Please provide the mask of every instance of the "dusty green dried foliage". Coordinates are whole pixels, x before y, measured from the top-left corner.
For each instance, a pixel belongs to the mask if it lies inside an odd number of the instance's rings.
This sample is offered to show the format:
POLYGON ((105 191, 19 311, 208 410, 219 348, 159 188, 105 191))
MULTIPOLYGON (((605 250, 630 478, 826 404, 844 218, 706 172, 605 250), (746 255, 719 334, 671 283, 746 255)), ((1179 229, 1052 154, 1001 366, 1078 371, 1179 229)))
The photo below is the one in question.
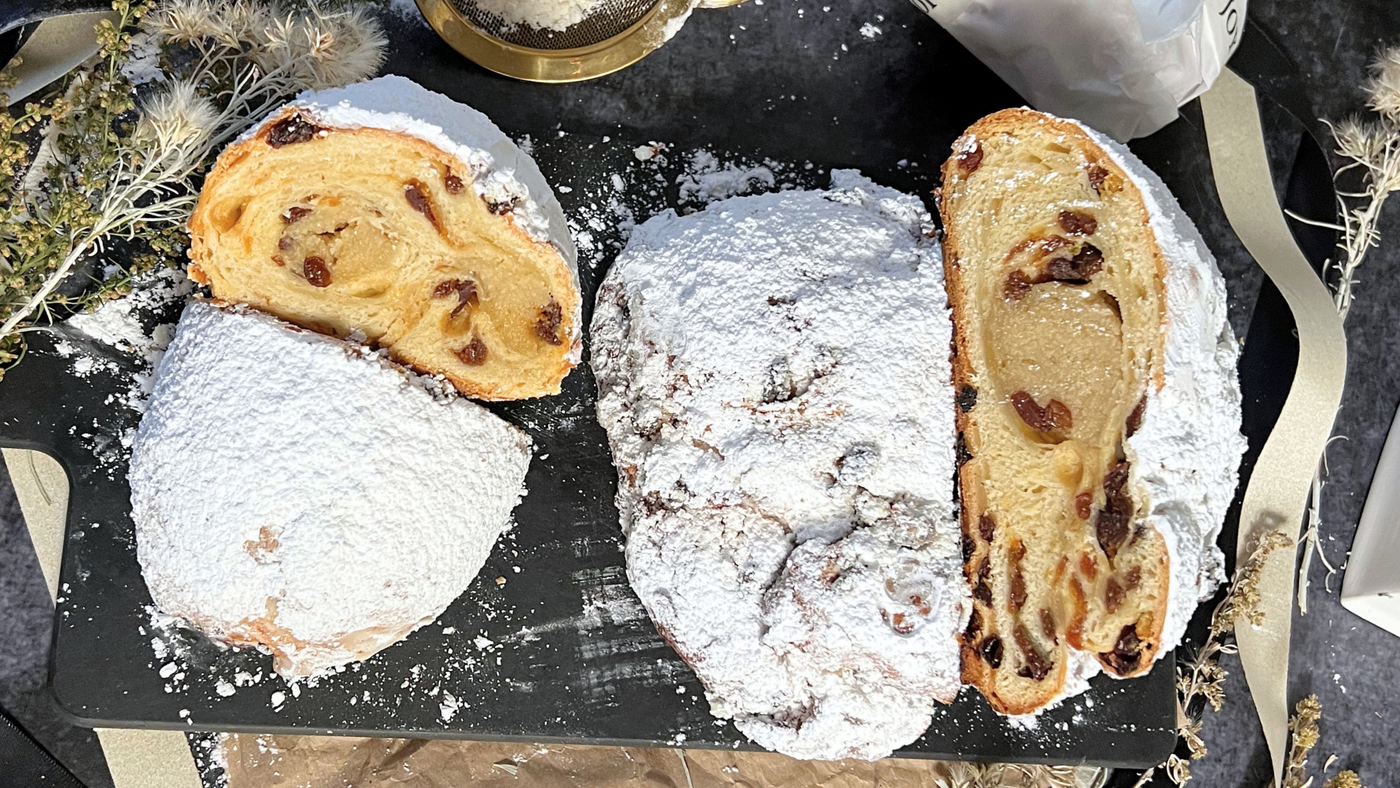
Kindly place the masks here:
MULTIPOLYGON (((0 233, 0 249, 5 275, 0 287, 0 321, 16 324, 0 333, 0 371, 22 358, 25 330, 107 295, 101 285, 78 297, 54 290, 37 304, 31 304, 32 297, 50 283, 89 229, 100 223, 109 174, 121 154, 122 140, 129 134, 134 98, 130 82, 120 71, 129 54, 131 36, 153 3, 119 0, 112 5, 118 21, 102 20, 94 29, 100 49, 93 64, 77 70, 46 97, 0 116, 0 233), (28 175, 36 149, 42 152, 39 172, 28 175), (50 124, 45 134, 38 133, 43 122, 50 124)), ((15 86, 12 77, 0 83, 5 92, 15 86)), ((139 223, 132 228, 136 233, 147 229, 139 223)))
POLYGON ((251 123, 302 89, 334 87, 374 75, 382 61, 385 41, 376 24, 360 8, 311 5, 293 11, 250 0, 219 3, 202 0, 114 0, 117 22, 105 20, 96 27, 99 56, 67 77, 61 87, 38 102, 8 113, 0 132, 0 285, 0 371, 22 359, 25 334, 45 327, 56 319, 127 291, 132 278, 156 266, 178 260, 187 244, 183 226, 195 201, 200 180, 222 146, 251 123), (165 81, 141 97, 122 71, 139 31, 160 50, 165 81), (134 242, 108 260, 100 280, 73 283, 69 280, 117 240, 134 242))

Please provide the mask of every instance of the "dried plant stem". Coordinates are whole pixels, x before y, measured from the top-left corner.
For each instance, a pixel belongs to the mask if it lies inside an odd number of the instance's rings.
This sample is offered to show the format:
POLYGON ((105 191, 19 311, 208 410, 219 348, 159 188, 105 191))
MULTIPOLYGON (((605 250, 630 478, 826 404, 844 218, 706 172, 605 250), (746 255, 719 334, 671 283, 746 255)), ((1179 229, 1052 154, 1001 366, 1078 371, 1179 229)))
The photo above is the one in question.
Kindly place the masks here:
MULTIPOLYGON (((1334 303, 1343 322, 1353 304, 1357 273, 1368 252, 1380 244, 1379 221, 1388 196, 1400 187, 1400 48, 1393 48, 1382 52, 1372 66, 1372 78, 1366 86, 1369 107, 1379 114, 1375 120, 1365 121, 1353 118, 1335 124, 1328 122, 1337 146, 1337 154, 1351 162, 1336 171, 1334 181, 1340 223, 1317 221, 1288 212, 1294 220, 1339 232, 1338 257, 1325 265, 1324 278, 1333 280, 1334 303), (1339 185, 1342 179, 1360 179, 1360 191, 1353 191, 1339 185)), ((1317 555, 1328 569, 1328 582, 1337 571, 1327 559, 1319 540, 1321 498, 1327 471, 1325 451, 1314 474, 1306 529, 1303 536, 1305 547, 1299 569, 1297 599, 1300 612, 1307 614, 1308 576, 1313 555, 1317 555)))
MULTIPOLYGON (((1220 655, 1236 653, 1235 646, 1226 640, 1241 621, 1256 627, 1262 623, 1263 613, 1258 608, 1260 593, 1258 587, 1263 566, 1273 552, 1296 546, 1290 538, 1278 532, 1270 532, 1254 547, 1247 560, 1237 566, 1230 588, 1212 612, 1208 636, 1192 657, 1178 667, 1177 685, 1178 701, 1178 735, 1186 745, 1191 760, 1201 759, 1208 752, 1200 733, 1205 705, 1218 712, 1223 704, 1225 671, 1219 664, 1220 655)), ((1190 779, 1189 761, 1173 753, 1160 766, 1175 785, 1182 785, 1190 779)), ((1145 787, 1155 775, 1157 766, 1144 772, 1133 787, 1145 787)))
POLYGON ((70 235, 68 252, 35 293, 0 326, 0 337, 9 335, 33 316, 67 277, 80 260, 97 250, 104 238, 121 236, 139 222, 152 223, 173 221, 186 216, 195 198, 186 194, 145 205, 143 199, 161 190, 162 182, 150 183, 154 168, 149 163, 133 173, 118 171, 113 180, 122 185, 106 193, 96 223, 81 229, 76 238, 70 235))
POLYGON ((1154 776, 1156 771, 1156 767, 1152 767, 1143 772, 1135 782, 1131 788, 1144 788, 1150 783, 1154 776))
POLYGON ((1308 757, 1310 752, 1320 739, 1320 731, 1317 723, 1321 716, 1321 705, 1317 696, 1313 694, 1306 697, 1297 703, 1294 714, 1289 723, 1289 729, 1291 736, 1290 748, 1281 782, 1283 788, 1307 788, 1313 780, 1306 775, 1308 757))
POLYGON ((1297 583, 1297 602, 1301 614, 1307 614, 1307 595, 1311 562, 1315 554, 1328 571, 1324 583, 1326 590, 1330 592, 1331 578, 1339 571, 1328 559, 1320 544, 1320 528, 1321 522, 1320 505, 1322 493, 1325 486, 1325 476, 1328 472, 1326 449, 1334 440, 1346 440, 1346 436, 1337 435, 1330 439, 1325 447, 1312 481, 1309 504, 1306 517, 1307 525, 1302 537, 1302 556, 1297 583))

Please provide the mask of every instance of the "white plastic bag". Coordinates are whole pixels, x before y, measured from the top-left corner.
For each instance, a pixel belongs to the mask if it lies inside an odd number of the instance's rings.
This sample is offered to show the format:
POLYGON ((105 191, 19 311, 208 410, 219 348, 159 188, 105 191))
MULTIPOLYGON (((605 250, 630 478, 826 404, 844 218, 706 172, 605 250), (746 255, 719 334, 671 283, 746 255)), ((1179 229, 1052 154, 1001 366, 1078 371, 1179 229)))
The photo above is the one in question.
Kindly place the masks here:
POLYGON ((1177 108, 1209 88, 1238 44, 1243 31, 1247 0, 912 0, 1039 110, 1081 120, 1121 141, 1150 134, 1177 118, 1177 108))

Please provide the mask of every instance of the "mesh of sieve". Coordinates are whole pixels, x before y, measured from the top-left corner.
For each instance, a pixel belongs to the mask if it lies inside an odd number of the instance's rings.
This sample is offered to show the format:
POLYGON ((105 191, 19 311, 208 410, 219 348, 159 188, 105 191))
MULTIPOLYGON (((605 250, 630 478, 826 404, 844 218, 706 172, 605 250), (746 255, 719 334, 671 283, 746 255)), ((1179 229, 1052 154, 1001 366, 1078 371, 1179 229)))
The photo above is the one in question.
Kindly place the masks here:
POLYGON ((562 50, 592 46, 608 40, 626 31, 640 20, 658 4, 660 0, 604 0, 588 18, 562 31, 542 29, 524 24, 509 25, 498 16, 480 8, 474 0, 451 0, 451 4, 467 22, 481 33, 514 46, 540 50, 562 50))

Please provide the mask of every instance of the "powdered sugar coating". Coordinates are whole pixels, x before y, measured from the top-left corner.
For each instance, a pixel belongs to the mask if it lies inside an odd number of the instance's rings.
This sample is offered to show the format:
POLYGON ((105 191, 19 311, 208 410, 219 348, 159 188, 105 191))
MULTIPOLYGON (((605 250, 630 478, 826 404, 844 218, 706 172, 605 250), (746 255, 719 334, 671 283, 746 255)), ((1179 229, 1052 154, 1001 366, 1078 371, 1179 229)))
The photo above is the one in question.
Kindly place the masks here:
POLYGON ((156 385, 133 445, 129 476, 139 561, 154 602, 163 612, 186 618, 214 638, 246 646, 260 641, 274 653, 279 674, 305 677, 368 656, 394 643, 441 614, 476 576, 520 497, 532 447, 524 434, 479 406, 458 397, 435 398, 416 378, 363 348, 297 328, 251 310, 230 310, 197 300, 187 306, 159 370, 156 385))
POLYGON ((1167 264, 1166 287, 1167 316, 1163 387, 1150 392, 1142 425, 1126 443, 1133 479, 1147 494, 1149 513, 1147 520, 1165 539, 1171 566, 1170 591, 1159 659, 1180 643, 1190 619, 1201 602, 1210 598, 1225 579, 1223 556, 1217 542, 1226 513, 1238 486, 1238 465, 1247 445, 1241 431, 1241 393, 1237 374, 1238 344, 1229 323, 1224 280, 1204 239, 1159 176, 1122 145, 1080 124, 1127 174, 1141 194, 1150 216, 1150 225, 1167 264))
MULTIPOLYGON (((485 114, 400 76, 388 75, 342 88, 302 92, 292 104, 319 126, 331 128, 378 128, 407 134, 429 143, 462 161, 464 170, 473 174, 474 189, 490 204, 512 207, 506 212, 523 231, 537 241, 552 243, 564 258, 578 290, 577 252, 560 204, 534 160, 501 131, 485 114)), ((571 323, 571 363, 576 363, 581 353, 581 307, 571 323)), ((265 126, 281 116, 281 108, 240 137, 240 142, 257 134, 265 126)))
POLYGON ((953 503, 954 435, 949 323, 940 254, 926 212, 916 198, 877 186, 854 172, 836 171, 832 191, 795 191, 725 200, 684 218, 668 211, 639 226, 602 287, 592 328, 599 419, 607 430, 620 477, 618 504, 626 532, 629 578, 656 625, 703 680, 712 709, 761 745, 801 758, 879 758, 914 740, 927 728, 935 701, 949 702, 959 690, 958 636, 969 610, 953 503))

